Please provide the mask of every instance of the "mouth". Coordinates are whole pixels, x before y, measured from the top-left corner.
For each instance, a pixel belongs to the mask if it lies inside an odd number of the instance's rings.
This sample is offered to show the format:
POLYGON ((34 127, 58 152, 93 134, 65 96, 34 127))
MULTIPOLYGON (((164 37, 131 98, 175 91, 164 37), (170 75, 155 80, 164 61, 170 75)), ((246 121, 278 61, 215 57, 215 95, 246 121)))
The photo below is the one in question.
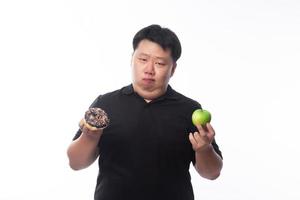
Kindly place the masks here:
POLYGON ((155 82, 155 79, 151 78, 143 78, 142 81, 146 84, 151 84, 155 82))

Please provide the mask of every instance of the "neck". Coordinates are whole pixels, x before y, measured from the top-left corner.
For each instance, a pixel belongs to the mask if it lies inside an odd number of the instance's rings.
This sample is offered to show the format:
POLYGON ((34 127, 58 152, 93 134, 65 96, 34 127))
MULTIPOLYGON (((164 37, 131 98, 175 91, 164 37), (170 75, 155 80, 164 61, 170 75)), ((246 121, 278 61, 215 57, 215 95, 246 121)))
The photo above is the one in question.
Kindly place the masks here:
POLYGON ((141 88, 140 88, 137 86, 133 84, 133 88, 136 93, 143 98, 147 102, 149 102, 161 96, 166 92, 167 88, 168 87, 162 88, 161 88, 154 90, 148 90, 141 88))

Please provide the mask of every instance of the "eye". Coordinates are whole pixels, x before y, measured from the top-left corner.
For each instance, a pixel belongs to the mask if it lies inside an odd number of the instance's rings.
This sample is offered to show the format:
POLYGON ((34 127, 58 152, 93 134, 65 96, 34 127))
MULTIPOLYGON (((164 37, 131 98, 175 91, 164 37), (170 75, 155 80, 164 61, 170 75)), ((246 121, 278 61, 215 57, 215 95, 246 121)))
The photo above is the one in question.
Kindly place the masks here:
POLYGON ((142 62, 146 62, 148 60, 145 58, 140 58, 142 57, 138 58, 138 60, 142 62))
POLYGON ((156 62, 157 65, 162 66, 164 66, 167 65, 163 62, 156 62))

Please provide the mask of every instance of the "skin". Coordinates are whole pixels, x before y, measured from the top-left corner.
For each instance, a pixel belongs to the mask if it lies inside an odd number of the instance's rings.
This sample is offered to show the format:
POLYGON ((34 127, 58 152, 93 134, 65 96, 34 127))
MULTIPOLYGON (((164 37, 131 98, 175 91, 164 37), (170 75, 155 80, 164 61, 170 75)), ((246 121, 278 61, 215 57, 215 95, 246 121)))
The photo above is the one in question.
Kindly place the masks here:
POLYGON ((133 86, 134 90, 148 102, 164 94, 167 89, 168 83, 170 79, 174 73, 176 68, 176 64, 172 59, 170 50, 164 50, 157 44, 148 40, 142 40, 134 52, 132 58, 132 68, 133 86))
POLYGON ((98 129, 100 130, 93 131, 87 128, 84 124, 80 123, 79 124, 80 128, 82 131, 82 133, 79 138, 72 142, 68 148, 67 153, 67 154, 69 158, 69 163, 70 167, 74 170, 80 170, 85 168, 89 166, 96 160, 99 155, 99 149, 97 145, 99 140, 100 140, 103 130, 104 129, 98 129))
MULTIPOLYGON (((170 50, 168 49, 164 50, 156 43, 146 40, 142 40, 137 47, 132 56, 131 64, 132 68, 132 82, 135 93, 136 91, 147 103, 157 98, 165 93, 170 79, 174 74, 176 67, 176 62, 172 59, 170 50)), ((218 154, 214 150, 211 143, 215 135, 215 133, 212 126, 208 123, 205 127, 197 126, 199 132, 189 133, 189 139, 195 152, 195 158, 196 162, 195 167, 198 173, 203 177, 209 179, 216 179, 219 175, 222 168, 222 160, 218 154)), ((92 164, 99 155, 99 150, 97 146, 99 140, 100 140, 103 130, 92 131, 82 124, 80 126, 82 133, 78 139, 72 142, 68 149, 69 162, 72 169, 77 170, 85 168, 92 164)))
POLYGON ((213 180, 219 177, 223 164, 222 158, 215 152, 211 144, 215 136, 215 132, 213 128, 209 122, 205 126, 197 125, 198 132, 190 133, 189 134, 189 139, 195 152, 196 163, 195 166, 196 171, 203 177, 207 179, 213 180))

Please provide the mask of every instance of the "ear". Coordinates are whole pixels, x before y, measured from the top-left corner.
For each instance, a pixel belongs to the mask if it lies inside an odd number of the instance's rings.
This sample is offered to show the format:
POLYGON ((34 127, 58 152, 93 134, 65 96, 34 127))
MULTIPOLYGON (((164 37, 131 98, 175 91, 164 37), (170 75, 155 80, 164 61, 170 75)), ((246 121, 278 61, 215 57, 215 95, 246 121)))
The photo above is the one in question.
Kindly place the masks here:
POLYGON ((134 52, 132 52, 130 62, 130 67, 132 64, 133 60, 134 52))
POLYGON ((174 62, 172 67, 171 76, 172 77, 175 72, 177 65, 177 64, 178 63, 174 62))

